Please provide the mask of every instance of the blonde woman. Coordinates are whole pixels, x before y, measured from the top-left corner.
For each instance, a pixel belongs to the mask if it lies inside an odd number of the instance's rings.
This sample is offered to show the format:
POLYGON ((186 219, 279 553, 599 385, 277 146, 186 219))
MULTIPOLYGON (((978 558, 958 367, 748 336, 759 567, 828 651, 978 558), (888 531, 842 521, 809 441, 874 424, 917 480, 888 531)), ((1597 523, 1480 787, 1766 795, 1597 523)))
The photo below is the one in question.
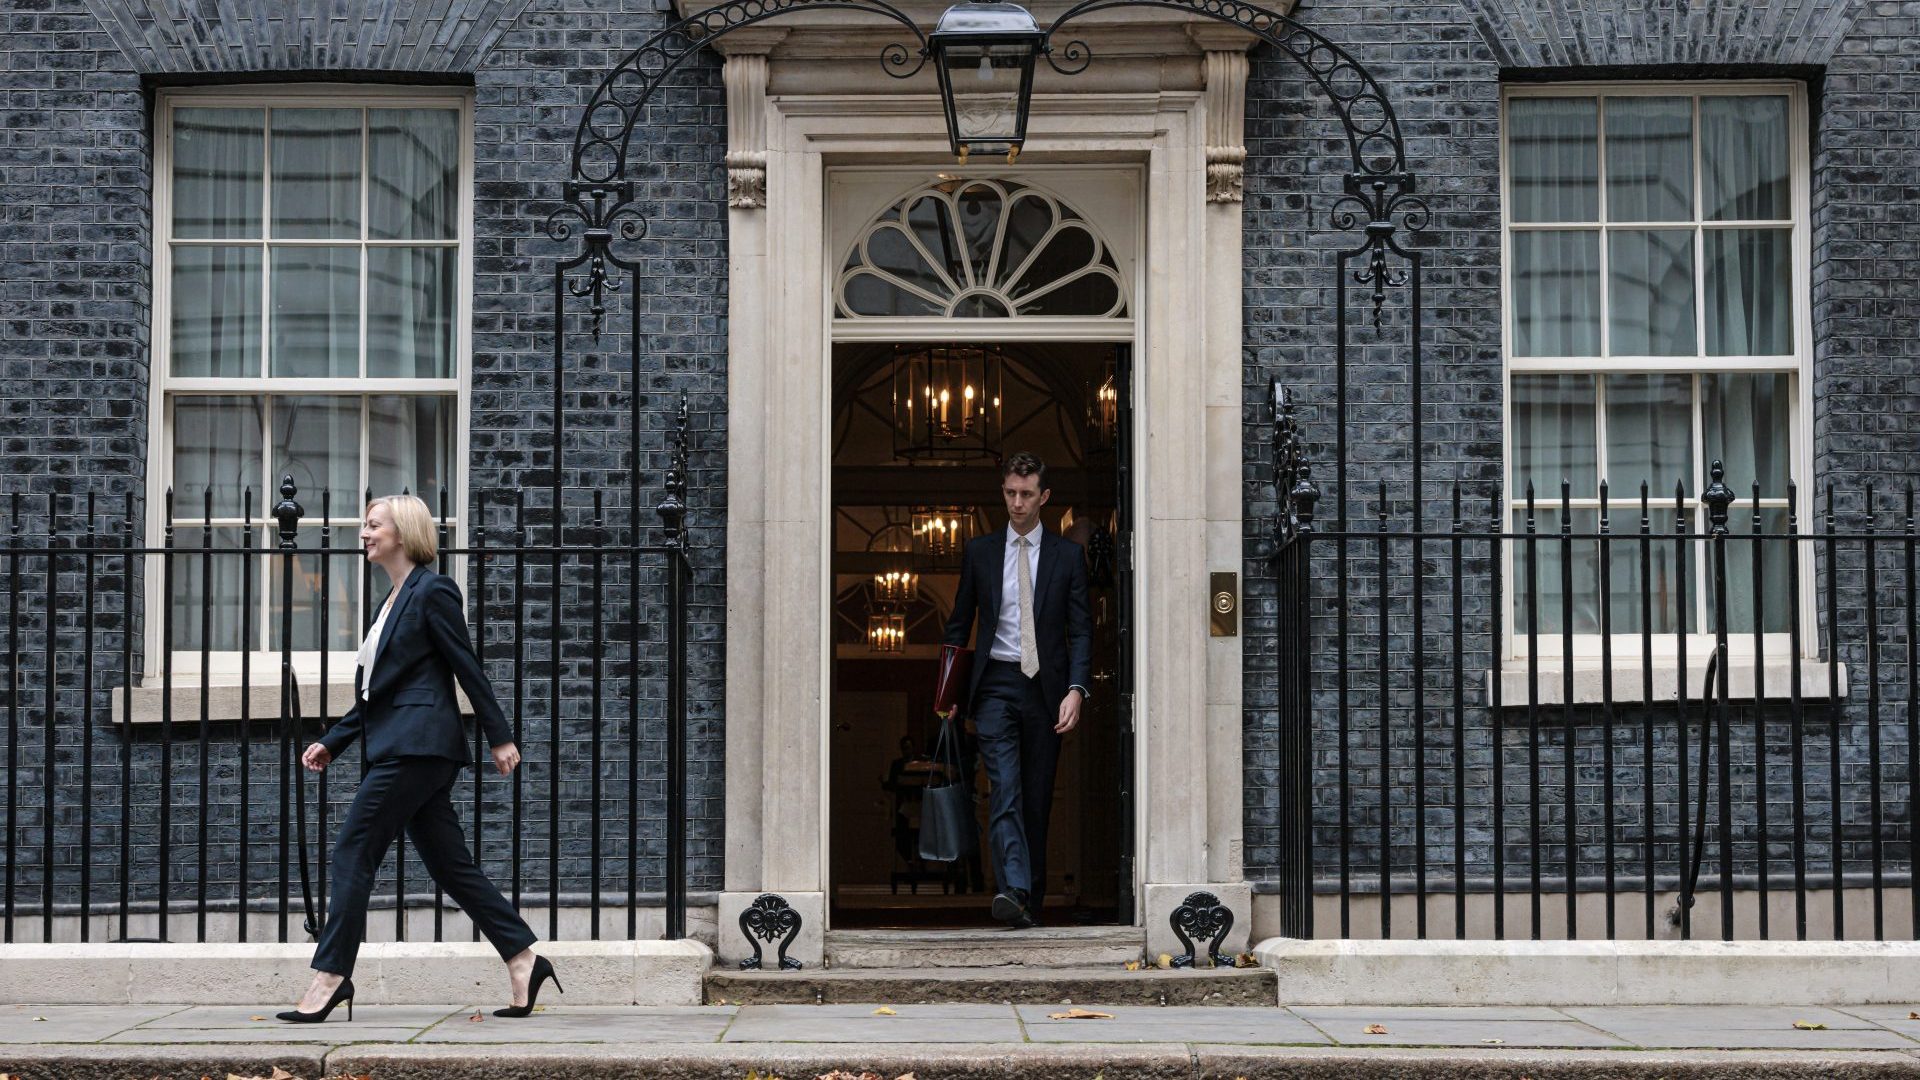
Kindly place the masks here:
POLYGON ((367 506, 360 538, 368 561, 383 568, 393 585, 359 652, 354 706, 303 754, 304 766, 318 773, 361 736, 368 770, 336 838, 332 862, 333 901, 312 964, 317 973, 296 1010, 278 1013, 280 1020, 305 1023, 323 1022, 335 1006, 346 1001, 350 1020, 354 990, 350 975, 365 932, 368 896, 378 867, 403 827, 434 880, 462 907, 507 963, 514 1004, 495 1016, 530 1015, 543 981, 556 979, 550 962, 533 954, 534 933, 479 868, 468 850, 450 800, 451 786, 471 756, 454 691, 456 677, 471 701, 500 775, 509 775, 521 759, 501 710, 470 645, 461 593, 452 579, 431 569, 437 550, 434 524, 424 501, 402 494, 376 499, 367 506))

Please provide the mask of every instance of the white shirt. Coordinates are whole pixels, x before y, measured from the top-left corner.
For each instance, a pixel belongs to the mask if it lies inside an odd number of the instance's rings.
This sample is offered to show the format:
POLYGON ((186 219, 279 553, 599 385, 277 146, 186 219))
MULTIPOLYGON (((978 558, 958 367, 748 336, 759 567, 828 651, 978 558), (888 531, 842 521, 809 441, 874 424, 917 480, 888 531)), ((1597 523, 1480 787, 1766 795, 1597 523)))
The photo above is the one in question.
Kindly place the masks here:
POLYGON ((377 656, 386 618, 392 609, 398 591, 396 587, 371 627, 358 652, 357 661, 361 671, 361 701, 367 700, 367 691, 370 686, 373 667, 377 656))
MULTIPOLYGON (((1023 551, 1014 544, 1019 535, 1009 523, 1003 563, 1003 580, 998 621, 989 655, 993 659, 1017 663, 1021 660, 1020 643, 1020 614, 1017 556, 1023 551)), ((1026 536, 1031 546, 1024 549, 1035 590, 1038 586, 1038 559, 1044 531, 1043 526, 1037 523, 1026 536)))

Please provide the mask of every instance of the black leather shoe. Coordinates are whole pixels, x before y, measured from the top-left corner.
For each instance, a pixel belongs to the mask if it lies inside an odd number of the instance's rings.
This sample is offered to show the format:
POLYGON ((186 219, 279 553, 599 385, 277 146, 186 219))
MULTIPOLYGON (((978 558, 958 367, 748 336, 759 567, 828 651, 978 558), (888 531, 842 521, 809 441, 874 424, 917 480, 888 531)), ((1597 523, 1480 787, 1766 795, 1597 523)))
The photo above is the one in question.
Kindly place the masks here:
POLYGON ((325 1006, 316 1012, 310 1013, 293 1010, 283 1011, 276 1014, 277 1019, 287 1022, 298 1023, 317 1023, 324 1022, 336 1006, 344 1002, 347 1007, 347 1019, 352 1020, 354 987, 350 979, 343 979, 325 1006))
POLYGON ((1027 897, 1024 890, 1016 889, 1006 889, 996 894, 992 902, 991 913, 994 918, 1014 929, 1030 928, 1035 924, 1027 907, 1027 897))
POLYGON ((527 1003, 522 1006, 515 1006, 495 1010, 494 1015, 498 1017, 513 1018, 522 1018, 533 1013, 542 984, 551 978, 557 991, 565 993, 551 964, 545 957, 536 956, 530 972, 527 1003))

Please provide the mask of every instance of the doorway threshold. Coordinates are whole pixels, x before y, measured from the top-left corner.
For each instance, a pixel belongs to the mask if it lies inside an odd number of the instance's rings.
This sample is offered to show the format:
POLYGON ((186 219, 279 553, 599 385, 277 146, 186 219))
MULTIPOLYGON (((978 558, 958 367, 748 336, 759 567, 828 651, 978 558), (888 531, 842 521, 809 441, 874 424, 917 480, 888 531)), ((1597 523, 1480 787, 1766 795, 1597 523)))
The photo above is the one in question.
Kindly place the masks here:
POLYGON ((1146 938, 1144 928, 1129 926, 1094 926, 1090 927, 1043 927, 1025 930, 987 929, 835 929, 826 931, 824 946, 828 964, 833 968, 892 969, 1027 967, 1125 968, 1126 963, 1142 960, 1146 938))

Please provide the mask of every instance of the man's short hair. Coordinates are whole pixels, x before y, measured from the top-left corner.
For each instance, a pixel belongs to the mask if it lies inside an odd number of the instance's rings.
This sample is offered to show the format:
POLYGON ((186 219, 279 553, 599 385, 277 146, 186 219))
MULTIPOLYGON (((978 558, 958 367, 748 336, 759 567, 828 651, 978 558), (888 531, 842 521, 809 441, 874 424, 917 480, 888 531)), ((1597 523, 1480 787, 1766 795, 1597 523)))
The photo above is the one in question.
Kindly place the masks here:
POLYGON ((1046 476, 1047 466, 1037 455, 1027 451, 1020 451, 1004 459, 1001 468, 1003 480, 1008 476, 1035 477, 1041 491, 1049 490, 1046 476))

